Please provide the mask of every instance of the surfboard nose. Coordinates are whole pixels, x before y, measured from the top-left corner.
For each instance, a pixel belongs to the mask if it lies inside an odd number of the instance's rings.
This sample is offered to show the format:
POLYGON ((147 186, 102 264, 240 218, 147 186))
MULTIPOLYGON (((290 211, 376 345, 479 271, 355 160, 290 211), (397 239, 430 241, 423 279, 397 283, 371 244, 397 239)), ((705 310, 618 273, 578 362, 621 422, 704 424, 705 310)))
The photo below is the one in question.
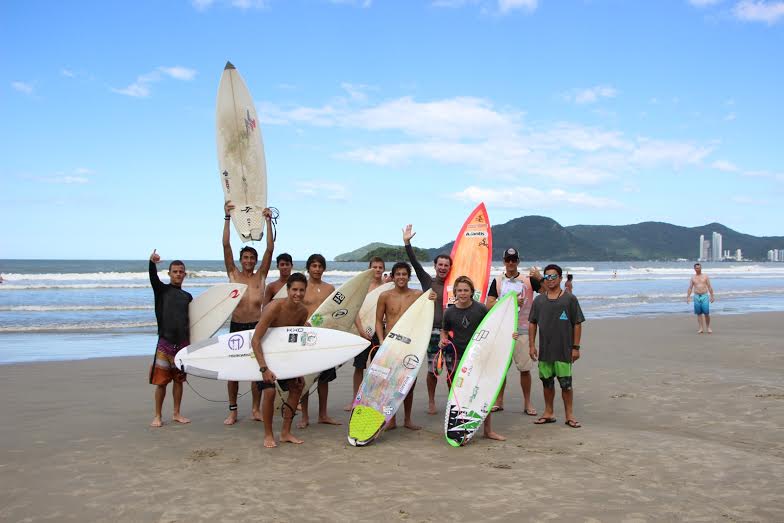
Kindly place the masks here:
POLYGON ((225 64, 224 70, 227 70, 236 69, 234 65, 229 61, 227 61, 226 66, 225 64))

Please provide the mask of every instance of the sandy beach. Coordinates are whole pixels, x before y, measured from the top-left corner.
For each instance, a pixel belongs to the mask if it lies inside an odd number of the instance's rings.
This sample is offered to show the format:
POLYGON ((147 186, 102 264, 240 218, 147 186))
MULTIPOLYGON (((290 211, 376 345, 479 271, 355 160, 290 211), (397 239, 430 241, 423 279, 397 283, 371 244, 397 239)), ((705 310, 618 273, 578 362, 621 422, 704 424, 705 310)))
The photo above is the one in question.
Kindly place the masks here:
MULTIPOLYGON (((425 426, 419 433, 400 428, 385 434, 370 448, 352 448, 346 441, 348 414, 341 409, 350 398, 351 366, 342 368, 330 391, 330 413, 345 422, 341 427, 317 425, 295 432, 307 442, 268 450, 262 447, 262 424, 249 419, 250 394, 240 399, 240 423, 225 428, 226 404, 204 401, 186 386, 183 413, 194 421, 188 426, 171 424, 171 396, 165 403, 166 426, 151 430, 154 388, 146 383, 150 357, 112 358, 0 366, 0 415, 0 519, 7 521, 205 521, 209 520, 314 521, 435 521, 458 520, 501 521, 784 521, 784 352, 781 340, 782 312, 715 317, 713 335, 696 335, 696 320, 689 315, 586 322, 581 359, 575 366, 576 415, 584 426, 577 430, 565 427, 559 394, 556 401, 558 423, 535 427, 522 412, 517 373, 511 370, 504 411, 494 417, 494 428, 509 438, 503 443, 479 438, 465 448, 451 449, 443 439, 443 415, 427 416, 424 380, 420 380, 415 396, 415 421, 425 426)), ((224 401, 225 383, 192 378, 191 385, 205 397, 224 401)), ((541 413, 543 406, 540 381, 534 379, 534 401, 541 413)), ((439 383, 439 409, 444 407, 447 387, 439 383)), ((311 401, 311 417, 315 419, 317 402, 311 401)))

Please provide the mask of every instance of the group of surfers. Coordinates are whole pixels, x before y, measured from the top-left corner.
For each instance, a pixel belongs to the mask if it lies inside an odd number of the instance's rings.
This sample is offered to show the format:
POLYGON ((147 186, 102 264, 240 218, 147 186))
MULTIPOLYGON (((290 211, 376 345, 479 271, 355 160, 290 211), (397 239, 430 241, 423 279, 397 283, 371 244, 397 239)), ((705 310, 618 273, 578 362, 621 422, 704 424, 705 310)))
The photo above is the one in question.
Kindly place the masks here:
MULTIPOLYGON (((455 305, 443 308, 444 285, 453 263, 449 254, 438 254, 434 260, 434 276, 430 275, 417 260, 410 241, 416 234, 410 224, 403 229, 403 240, 410 263, 396 262, 389 273, 395 287, 379 294, 374 334, 369 334, 357 323, 359 333, 368 340, 369 346, 354 359, 353 398, 358 393, 371 355, 413 302, 425 291, 435 303, 435 313, 427 353, 428 414, 437 414, 435 398, 438 377, 442 364, 449 377, 453 373, 477 326, 500 297, 511 291, 518 294, 519 318, 513 359, 520 376, 524 414, 536 417, 535 424, 554 423, 554 380, 558 379, 562 394, 567 425, 575 429, 581 426, 573 415, 572 363, 579 358, 581 327, 584 318, 577 299, 572 293, 561 289, 562 269, 554 263, 544 268, 543 274, 533 266, 525 276, 518 271, 519 253, 514 247, 504 251, 504 272, 491 280, 486 304, 473 300, 475 286, 469 277, 459 276, 454 283, 455 305), (531 371, 536 360, 544 391, 545 409, 540 417, 531 400, 531 371), (408 287, 413 268, 423 290, 408 287), (537 328, 540 334, 539 349, 535 344, 537 328)), ((311 315, 334 290, 332 285, 322 280, 327 261, 320 253, 309 256, 305 265, 307 275, 293 271, 293 258, 285 252, 276 256, 279 278, 265 285, 274 250, 271 212, 265 208, 266 246, 258 269, 258 252, 252 247, 244 246, 239 253, 239 269, 235 263, 230 238, 230 214, 235 206, 229 201, 224 204, 224 225, 222 239, 225 267, 230 282, 247 284, 247 290, 231 317, 230 332, 254 329, 251 343, 263 380, 252 384, 251 417, 264 423, 264 446, 270 448, 278 446, 271 427, 276 393, 288 391, 279 441, 298 444, 304 442, 292 434, 292 423, 297 410, 302 409, 298 429, 309 426, 308 391, 303 390, 304 378, 279 380, 266 364, 262 341, 269 327, 305 326, 311 315), (273 299, 284 286, 288 289, 286 299, 273 299)), ((180 412, 185 375, 174 363, 175 352, 188 345, 188 305, 193 297, 181 288, 186 275, 185 264, 178 259, 169 263, 170 284, 161 283, 157 269, 160 257, 155 249, 150 257, 149 274, 154 294, 158 336, 155 359, 150 371, 150 383, 155 385, 155 413, 151 427, 162 427, 162 409, 168 383, 173 382, 173 422, 190 423, 180 412)), ((318 378, 318 423, 341 425, 326 411, 330 382, 336 378, 335 368, 321 372, 318 378)), ((232 425, 237 422, 238 382, 229 381, 227 385, 229 412, 223 424, 232 425)), ((385 283, 385 261, 375 256, 368 262, 373 275, 368 293, 385 283)), ((413 430, 422 429, 412 421, 414 384, 404 400, 404 427, 413 430)), ((489 412, 484 425, 484 437, 497 440, 507 439, 493 430, 489 412)), ((491 412, 505 409, 503 385, 491 412)), ((397 428, 394 416, 384 430, 397 428)), ((351 410, 350 402, 343 410, 351 410)))

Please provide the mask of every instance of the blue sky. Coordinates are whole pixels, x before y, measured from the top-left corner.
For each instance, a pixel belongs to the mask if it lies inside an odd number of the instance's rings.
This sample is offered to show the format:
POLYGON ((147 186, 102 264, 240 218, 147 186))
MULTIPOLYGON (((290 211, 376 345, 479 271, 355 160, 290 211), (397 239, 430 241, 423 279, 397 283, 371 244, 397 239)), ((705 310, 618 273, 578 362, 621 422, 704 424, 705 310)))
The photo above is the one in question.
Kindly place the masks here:
POLYGON ((625 224, 656 219, 690 227, 716 221, 751 235, 784 235, 784 153, 782 149, 784 1, 714 0, 627 1, 481 0, 399 1, 365 0, 203 0, 199 1, 69 2, 8 1, 0 3, 0 121, 2 258, 146 258, 154 247, 166 258, 219 259, 223 196, 218 175, 214 125, 215 95, 225 61, 234 62, 258 104, 269 174, 269 204, 281 209, 277 246, 302 260, 313 251, 331 257, 372 241, 399 243, 401 227, 413 222, 418 246, 436 247, 453 239, 466 216, 480 200, 486 203, 493 224, 530 214, 550 216, 562 224, 625 224))

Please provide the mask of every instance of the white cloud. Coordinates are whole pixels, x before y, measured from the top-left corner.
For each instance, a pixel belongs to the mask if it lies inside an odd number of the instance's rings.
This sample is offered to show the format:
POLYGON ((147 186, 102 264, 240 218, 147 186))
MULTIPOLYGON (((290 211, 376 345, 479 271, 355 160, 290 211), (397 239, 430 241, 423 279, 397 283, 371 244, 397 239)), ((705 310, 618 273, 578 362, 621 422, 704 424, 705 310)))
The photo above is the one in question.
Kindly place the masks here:
POLYGON ((64 69, 61 69, 61 75, 69 78, 73 78, 77 75, 71 70, 66 68, 62 68, 64 69))
POLYGON ((507 13, 513 10, 518 9, 532 11, 536 10, 538 4, 538 0, 499 0, 498 3, 499 11, 502 13, 507 13))
POLYGON ((712 168, 725 172, 730 172, 734 173, 739 171, 739 168, 734 164, 728 161, 724 160, 716 160, 711 165, 712 168))
POLYGON ((771 2, 750 0, 742 0, 736 4, 733 10, 734 16, 740 20, 752 22, 763 22, 771 25, 779 21, 780 18, 784 17, 784 2, 778 1, 771 2))
POLYGON ((366 102, 368 99, 367 90, 373 89, 370 86, 362 84, 354 84, 346 82, 342 82, 341 86, 347 93, 351 99, 360 102, 366 102))
POLYGON ((579 104, 583 104, 594 103, 598 101, 602 98, 614 98, 619 93, 616 89, 610 86, 602 85, 592 87, 586 88, 578 88, 574 89, 569 93, 565 94, 564 98, 569 101, 579 104))
POLYGON ((329 2, 333 4, 344 5, 348 5, 355 6, 363 8, 369 8, 372 4, 372 0, 329 0, 329 2))
POLYGON ((192 2, 193 7, 200 11, 205 10, 212 6, 214 2, 214 0, 192 0, 191 4, 192 2))
POLYGON ((657 140, 642 138, 638 142, 631 154, 631 159, 633 163, 642 167, 650 167, 666 165, 677 167, 681 167, 688 164, 695 165, 699 163, 712 152, 712 147, 699 146, 688 143, 657 140))
POLYGON ((321 180, 309 180, 305 181, 299 181, 295 183, 295 191, 299 194, 309 196, 317 196, 325 198, 329 200, 339 200, 343 201, 348 199, 349 192, 346 186, 332 182, 321 180))
POLYGON ((733 202, 743 205, 766 205, 769 203, 768 200, 756 198, 746 195, 736 195, 731 198, 733 202))
POLYGON ((498 207, 525 208, 534 208, 549 207, 566 203, 582 207, 601 208, 619 208, 623 205, 612 199, 594 196, 584 193, 572 193, 559 189, 545 191, 532 187, 521 186, 504 188, 499 190, 474 186, 470 186, 462 191, 451 194, 452 198, 473 203, 484 202, 498 207))
POLYGON ((734 112, 732 112, 725 115, 724 120, 727 121, 734 121, 737 117, 736 113, 734 112))
POLYGON ((183 81, 189 81, 193 79, 197 73, 195 70, 180 66, 160 66, 148 73, 143 74, 137 77, 136 81, 124 88, 112 88, 111 91, 123 95, 140 98, 148 97, 151 93, 150 85, 158 82, 162 80, 164 76, 183 81))
POLYGON ((11 83, 11 87, 15 90, 21 93, 28 95, 32 95, 34 91, 34 85, 29 83, 19 81, 15 81, 11 83))

